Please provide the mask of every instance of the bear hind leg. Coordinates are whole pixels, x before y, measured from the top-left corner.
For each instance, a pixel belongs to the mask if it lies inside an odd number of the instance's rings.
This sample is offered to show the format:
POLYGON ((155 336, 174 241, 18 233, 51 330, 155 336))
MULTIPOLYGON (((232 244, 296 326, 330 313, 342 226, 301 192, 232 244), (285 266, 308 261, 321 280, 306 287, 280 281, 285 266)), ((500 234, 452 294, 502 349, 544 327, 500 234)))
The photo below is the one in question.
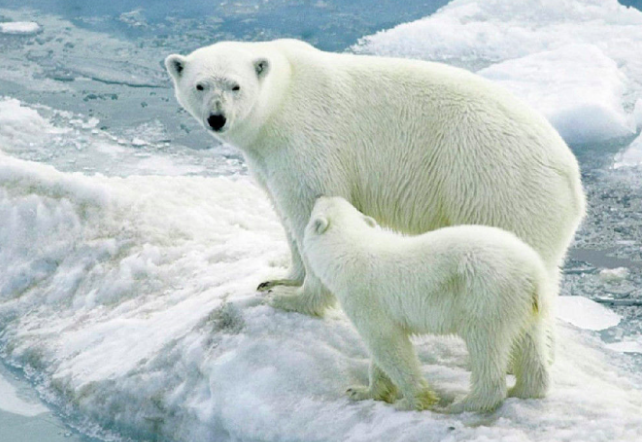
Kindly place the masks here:
POLYGON ((464 336, 468 348, 471 367, 471 387, 468 395, 447 407, 446 411, 450 413, 458 413, 466 411, 481 412, 492 411, 500 405, 507 395, 506 374, 510 353, 510 344, 512 340, 508 330, 498 330, 489 325, 486 329, 476 327, 464 336))

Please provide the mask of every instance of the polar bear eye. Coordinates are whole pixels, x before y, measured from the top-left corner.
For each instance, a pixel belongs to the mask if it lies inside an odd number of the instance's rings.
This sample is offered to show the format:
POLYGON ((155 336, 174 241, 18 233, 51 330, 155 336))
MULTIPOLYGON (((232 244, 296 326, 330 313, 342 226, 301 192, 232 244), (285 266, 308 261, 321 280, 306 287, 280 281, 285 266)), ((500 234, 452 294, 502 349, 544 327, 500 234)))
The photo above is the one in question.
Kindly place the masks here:
POLYGON ((196 85, 196 89, 199 91, 203 91, 204 90, 204 86, 203 85, 199 83, 199 84, 196 85))
POLYGON ((232 87, 232 91, 236 91, 235 92, 240 90, 240 86, 239 85, 235 85, 232 87))

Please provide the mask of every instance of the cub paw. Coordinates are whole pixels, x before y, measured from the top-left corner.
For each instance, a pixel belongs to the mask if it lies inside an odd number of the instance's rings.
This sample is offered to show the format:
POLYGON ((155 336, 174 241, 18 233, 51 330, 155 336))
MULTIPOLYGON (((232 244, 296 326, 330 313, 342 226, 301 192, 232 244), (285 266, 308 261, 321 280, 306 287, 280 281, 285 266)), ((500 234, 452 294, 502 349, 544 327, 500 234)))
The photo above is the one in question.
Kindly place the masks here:
POLYGON ((346 390, 346 394, 351 400, 358 401, 371 399, 390 403, 394 403, 397 397, 397 389, 393 386, 389 386, 389 388, 379 388, 373 389, 368 386, 351 386, 346 390))
POLYGON ((480 413, 493 411, 501 405, 502 401, 501 399, 497 400, 492 400, 488 399, 483 400, 467 396, 445 408, 444 413, 457 414, 464 412, 476 412, 480 413))
POLYGON ((419 390, 412 398, 405 397, 395 403, 395 409, 403 411, 412 411, 410 410, 420 411, 433 409, 439 400, 439 399, 435 392, 427 388, 419 390))

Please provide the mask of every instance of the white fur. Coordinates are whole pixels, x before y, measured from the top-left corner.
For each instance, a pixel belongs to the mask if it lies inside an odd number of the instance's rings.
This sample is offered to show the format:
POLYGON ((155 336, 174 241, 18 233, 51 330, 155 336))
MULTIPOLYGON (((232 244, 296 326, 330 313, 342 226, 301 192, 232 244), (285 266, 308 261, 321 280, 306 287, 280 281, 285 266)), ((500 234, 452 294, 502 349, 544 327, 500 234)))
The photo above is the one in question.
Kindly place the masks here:
POLYGON ((447 227, 413 237, 406 237, 372 227, 372 222, 343 198, 319 198, 305 233, 304 250, 312 270, 336 296, 368 347, 372 357, 369 387, 351 387, 347 393, 354 399, 394 400, 397 386, 403 395, 400 408, 421 410, 432 406, 437 400, 421 375, 419 364, 409 338, 410 334, 457 334, 466 341, 471 363, 471 391, 465 398, 449 407, 449 411, 489 411, 499 406, 506 395, 506 368, 512 353, 517 382, 510 395, 525 398, 543 397, 549 384, 545 347, 544 324, 549 315, 550 288, 546 269, 537 252, 511 233, 497 228, 482 226, 447 227))
POLYGON ((324 52, 296 40, 247 43, 223 42, 197 50, 188 56, 170 55, 166 62, 175 84, 177 100, 204 126, 209 112, 222 112, 229 116, 226 126, 214 136, 241 149, 253 175, 272 200, 287 233, 292 255, 292 266, 287 279, 267 282, 259 288, 274 290, 273 306, 320 316, 334 298, 310 270, 301 253, 301 240, 316 197, 320 195, 342 196, 383 225, 408 234, 418 234, 446 226, 462 224, 484 224, 512 231, 539 252, 553 281, 584 212, 585 203, 577 161, 562 139, 543 117, 502 88, 467 71, 438 63, 324 52), (267 60, 270 69, 258 76, 254 68, 257 59, 267 60), (207 90, 195 91, 197 82, 206 82, 207 90), (230 83, 239 83, 240 91, 230 91, 230 83), (173 67, 177 60, 183 68, 179 74, 173 67))

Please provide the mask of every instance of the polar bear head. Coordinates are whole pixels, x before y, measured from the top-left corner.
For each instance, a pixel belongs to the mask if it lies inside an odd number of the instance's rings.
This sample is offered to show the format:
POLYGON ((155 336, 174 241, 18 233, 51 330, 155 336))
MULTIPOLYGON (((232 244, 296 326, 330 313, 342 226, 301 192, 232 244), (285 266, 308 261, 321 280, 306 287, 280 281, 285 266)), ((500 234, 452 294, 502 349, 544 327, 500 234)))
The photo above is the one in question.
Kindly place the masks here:
POLYGON ((245 43, 223 42, 199 49, 186 56, 175 54, 167 56, 164 64, 174 83, 176 97, 181 106, 185 109, 213 135, 226 141, 226 135, 243 126, 255 109, 265 87, 266 80, 271 76, 272 64, 269 55, 262 55, 261 46, 245 43))
POLYGON ((350 231, 363 231, 364 229, 377 227, 376 221, 371 217, 365 215, 356 209, 355 207, 342 197, 319 197, 316 202, 305 234, 307 238, 312 238, 325 235, 331 230, 338 229, 343 232, 350 231))

